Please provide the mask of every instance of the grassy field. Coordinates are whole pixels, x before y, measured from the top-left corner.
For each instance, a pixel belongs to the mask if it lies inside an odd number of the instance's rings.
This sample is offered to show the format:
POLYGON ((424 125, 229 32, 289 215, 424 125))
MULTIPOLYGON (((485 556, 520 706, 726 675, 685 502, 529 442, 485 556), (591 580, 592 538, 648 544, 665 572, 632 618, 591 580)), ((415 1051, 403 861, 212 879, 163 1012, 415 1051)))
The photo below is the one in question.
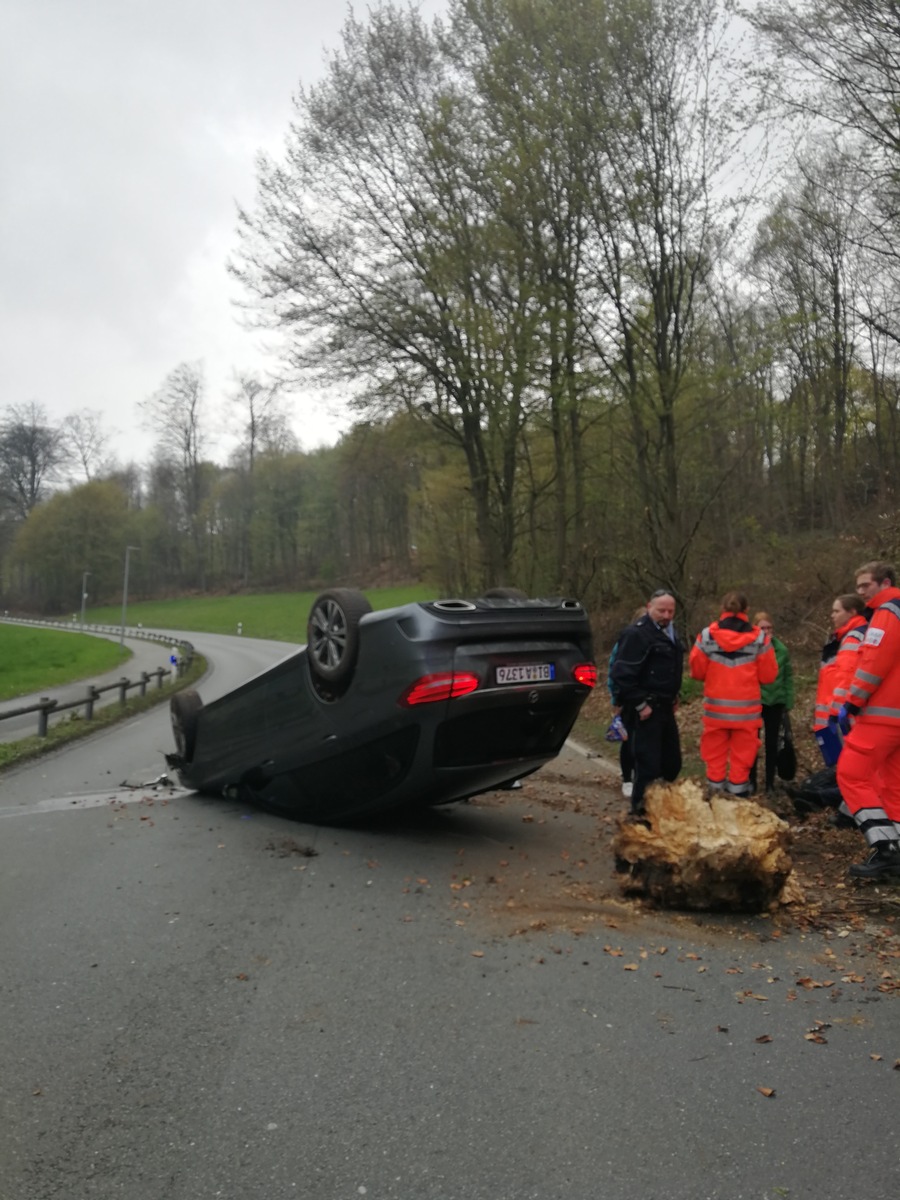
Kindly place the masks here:
POLYGON ((87 635, 23 626, 0 624, 0 700, 5 700, 113 670, 130 656, 129 651, 123 651, 117 643, 87 635))
MULTIPOLYGON (((155 602, 128 603, 127 622, 130 627, 140 624, 147 628, 235 634, 239 623, 245 636, 299 643, 305 642, 307 617, 318 592, 294 592, 250 595, 204 596, 155 602)), ((375 610, 381 610, 409 602, 436 598, 435 590, 426 584, 399 588, 370 589, 364 592, 375 610)), ((88 623, 117 625, 121 619, 121 605, 89 610, 86 616, 88 623)))

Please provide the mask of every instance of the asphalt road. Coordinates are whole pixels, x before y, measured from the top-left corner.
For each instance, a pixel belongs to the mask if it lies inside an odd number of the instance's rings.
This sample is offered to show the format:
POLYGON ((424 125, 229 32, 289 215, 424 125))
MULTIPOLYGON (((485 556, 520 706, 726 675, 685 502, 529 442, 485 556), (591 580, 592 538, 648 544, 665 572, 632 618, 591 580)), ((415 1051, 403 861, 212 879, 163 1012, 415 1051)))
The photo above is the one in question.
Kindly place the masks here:
MULTIPOLYGON (((459 805, 402 825, 336 830, 301 825, 237 805, 146 783, 161 776, 170 739, 167 713, 157 710, 0 777, 0 1199, 5 1200, 250 1200, 394 1198, 405 1200, 727 1200, 893 1198, 898 1189, 896 1117, 900 1104, 900 1007, 868 981, 821 988, 834 977, 833 949, 816 937, 768 939, 764 921, 726 927, 661 917, 619 923, 605 915, 576 936, 544 921, 516 936, 481 899, 495 864, 516 856, 534 862, 590 832, 576 812, 543 825, 524 814, 540 788, 540 775, 499 807, 459 805)), ((199 690, 208 699, 286 651, 282 644, 194 636, 214 670, 199 690)), ((604 786, 597 765, 567 752, 556 777, 604 786)))

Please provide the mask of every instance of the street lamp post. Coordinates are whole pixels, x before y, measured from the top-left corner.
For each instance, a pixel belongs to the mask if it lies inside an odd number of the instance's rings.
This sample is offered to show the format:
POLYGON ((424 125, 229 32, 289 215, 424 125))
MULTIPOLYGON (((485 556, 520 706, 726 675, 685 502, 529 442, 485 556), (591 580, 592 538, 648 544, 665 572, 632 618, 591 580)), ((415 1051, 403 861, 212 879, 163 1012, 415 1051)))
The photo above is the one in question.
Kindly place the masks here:
POLYGON ((126 546, 126 550, 124 571, 123 594, 121 625, 120 646, 124 647, 124 638, 126 621, 130 558, 131 551, 139 552, 139 547, 126 546))
POLYGON ((80 623, 82 631, 84 630, 85 620, 85 611, 87 595, 86 587, 87 585, 87 580, 91 573, 90 571, 85 571, 83 575, 81 601, 81 612, 80 623))

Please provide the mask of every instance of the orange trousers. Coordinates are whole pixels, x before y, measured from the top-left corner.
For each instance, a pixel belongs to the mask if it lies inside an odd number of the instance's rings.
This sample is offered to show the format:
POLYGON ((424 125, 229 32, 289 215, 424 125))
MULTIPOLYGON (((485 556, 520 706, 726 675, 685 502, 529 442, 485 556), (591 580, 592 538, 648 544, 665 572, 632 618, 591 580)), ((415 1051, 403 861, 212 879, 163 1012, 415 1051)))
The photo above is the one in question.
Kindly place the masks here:
POLYGON ((704 728, 700 742, 700 754, 706 766, 707 776, 710 781, 723 782, 727 777, 732 784, 742 784, 748 782, 751 769, 756 760, 759 748, 759 733, 760 721, 731 726, 704 722, 704 728))
POLYGON ((854 815, 862 811, 881 808, 891 821, 900 826, 900 726, 872 723, 863 716, 855 724, 846 738, 837 765, 837 780, 843 800, 854 815))

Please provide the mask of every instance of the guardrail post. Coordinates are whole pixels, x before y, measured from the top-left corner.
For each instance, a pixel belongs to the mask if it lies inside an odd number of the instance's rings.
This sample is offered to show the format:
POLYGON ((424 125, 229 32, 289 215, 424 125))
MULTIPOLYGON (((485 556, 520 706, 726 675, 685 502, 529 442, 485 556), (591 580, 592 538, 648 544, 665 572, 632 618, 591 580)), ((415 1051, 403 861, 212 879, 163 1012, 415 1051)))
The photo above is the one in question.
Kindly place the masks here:
POLYGON ((38 736, 43 738, 47 736, 48 731, 49 715, 52 710, 56 707, 57 701, 48 697, 41 697, 40 702, 41 706, 38 717, 38 736))
POLYGON ((94 713, 94 703, 100 697, 100 692, 92 685, 88 685, 88 692, 85 704, 85 720, 92 720, 94 713))
POLYGON ((127 701, 127 691, 130 685, 130 680, 126 677, 121 677, 119 683, 119 698, 120 704, 124 707, 127 701))
POLYGON ((146 696, 147 684, 150 678, 149 674, 146 672, 142 672, 140 682, 140 696, 142 697, 146 696))

